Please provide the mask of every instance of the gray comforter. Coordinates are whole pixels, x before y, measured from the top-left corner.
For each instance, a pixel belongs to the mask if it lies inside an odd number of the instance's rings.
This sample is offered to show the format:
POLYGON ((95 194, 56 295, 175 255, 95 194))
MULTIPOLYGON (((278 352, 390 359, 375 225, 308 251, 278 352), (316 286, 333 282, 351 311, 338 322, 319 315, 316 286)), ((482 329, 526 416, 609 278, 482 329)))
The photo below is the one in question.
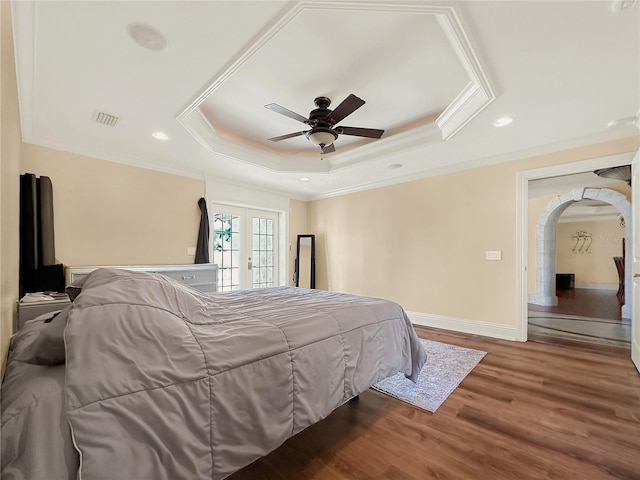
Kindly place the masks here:
POLYGON ((66 349, 66 414, 80 458, 80 479, 222 479, 281 445, 286 440, 377 382, 400 371, 415 380, 427 356, 401 306, 388 301, 322 291, 283 287, 209 295, 202 294, 160 275, 101 268, 89 275, 70 312, 64 334, 66 349))

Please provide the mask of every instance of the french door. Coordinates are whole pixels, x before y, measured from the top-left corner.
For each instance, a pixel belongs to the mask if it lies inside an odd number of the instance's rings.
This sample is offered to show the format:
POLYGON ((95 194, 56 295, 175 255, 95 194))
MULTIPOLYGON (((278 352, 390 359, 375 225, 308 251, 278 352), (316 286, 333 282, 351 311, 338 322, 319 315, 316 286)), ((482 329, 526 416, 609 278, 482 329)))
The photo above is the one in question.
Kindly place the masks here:
POLYGON ((247 288, 269 287, 278 285, 278 230, 278 214, 274 212, 250 209, 217 204, 212 204, 211 218, 213 222, 213 260, 218 266, 218 291, 221 292, 247 288))

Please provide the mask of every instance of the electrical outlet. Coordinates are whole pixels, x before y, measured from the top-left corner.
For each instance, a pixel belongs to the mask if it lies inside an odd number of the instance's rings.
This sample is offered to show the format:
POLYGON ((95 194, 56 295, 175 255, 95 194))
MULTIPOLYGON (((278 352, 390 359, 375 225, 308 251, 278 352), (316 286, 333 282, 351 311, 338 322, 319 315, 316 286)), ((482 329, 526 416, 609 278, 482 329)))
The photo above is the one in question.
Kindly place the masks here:
POLYGON ((502 259, 501 256, 501 251, 486 251, 486 260, 489 261, 499 261, 502 259))
POLYGON ((187 255, 191 256, 195 256, 196 254, 196 247, 188 247, 187 250, 187 255))

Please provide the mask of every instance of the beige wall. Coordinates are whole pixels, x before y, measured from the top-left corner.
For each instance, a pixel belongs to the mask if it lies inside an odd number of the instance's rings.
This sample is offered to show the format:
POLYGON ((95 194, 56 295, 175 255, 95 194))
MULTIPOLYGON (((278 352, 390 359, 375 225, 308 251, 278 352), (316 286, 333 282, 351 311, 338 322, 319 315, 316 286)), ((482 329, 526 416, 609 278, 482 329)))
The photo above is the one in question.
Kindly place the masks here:
POLYGON ((620 222, 616 220, 604 220, 600 221, 586 221, 562 223, 557 223, 556 236, 556 273, 575 273, 575 284, 606 284, 617 289, 619 280, 618 274, 613 260, 613 256, 622 256, 622 240, 625 235, 625 228, 620 226, 620 222), (584 246, 581 253, 578 248, 573 252, 576 242, 572 237, 577 231, 585 231, 592 235, 591 243, 584 246), (586 252, 588 245, 590 252, 586 252))
POLYGON ((515 181, 509 182, 510 172, 496 168, 479 182, 476 170, 448 175, 312 202, 309 206, 309 224, 321 238, 317 268, 318 287, 339 291, 392 299, 409 311, 453 316, 460 318, 503 322, 511 305, 509 301, 494 302, 495 297, 507 297, 514 292, 513 282, 502 282, 509 273, 513 248, 509 237, 510 225, 515 223, 512 200, 515 196, 515 181), (484 262, 484 250, 502 250, 507 260, 502 262, 484 262), (502 191, 494 185, 511 184, 509 191, 502 191), (480 209, 489 215, 478 215, 480 209))
MULTIPOLYGON (((528 203, 528 264, 530 267, 527 272, 527 281, 528 279, 527 289, 529 294, 536 294, 536 230, 539 219, 547 205, 556 197, 568 193, 567 191, 561 191, 553 194, 530 199, 528 203)), ((606 188, 622 194, 631 202, 631 187, 624 182, 618 182, 607 186, 606 188)), ((608 283, 603 281, 596 281, 592 283, 608 283)), ((617 283, 617 272, 616 277, 615 283, 617 283)), ((566 273, 575 273, 567 271, 566 273)), ((560 274, 561 272, 557 269, 560 274)))
POLYGON ((0 4, 0 25, 1 47, 0 74, 0 220, 1 227, 0 250, 0 368, 3 374, 10 336, 14 327, 15 307, 18 296, 19 252, 19 180, 21 136, 16 82, 10 7, 10 3, 3 0, 0 4))
POLYGON ((294 285, 293 278, 295 263, 297 235, 302 234, 314 233, 309 231, 308 232, 307 209, 307 202, 290 199, 290 206, 289 229, 289 275, 286 285, 294 285))
POLYGON ((510 162, 312 202, 308 205, 308 226, 319 238, 317 270, 318 287, 334 290, 383 297, 397 301, 410 311, 510 325, 515 325, 516 299, 516 214, 515 210, 516 188, 515 175, 519 171, 637 150, 640 146, 638 136, 626 139, 510 162), (502 250, 502 261, 485 261, 485 250, 502 250))
POLYGON ((91 265, 132 265, 193 263, 196 257, 187 255, 187 248, 196 246, 200 215, 197 203, 204 191, 204 181, 119 164, 24 143, 21 167, 22 173, 50 176, 53 186, 56 259, 66 266, 91 265))

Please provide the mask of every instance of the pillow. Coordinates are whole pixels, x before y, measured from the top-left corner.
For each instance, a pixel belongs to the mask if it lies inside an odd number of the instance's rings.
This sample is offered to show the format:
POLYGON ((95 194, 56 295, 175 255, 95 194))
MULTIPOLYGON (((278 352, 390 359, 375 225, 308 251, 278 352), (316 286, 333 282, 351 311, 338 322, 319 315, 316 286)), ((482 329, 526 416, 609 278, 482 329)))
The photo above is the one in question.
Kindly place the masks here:
POLYGON ((83 285, 88 276, 89 275, 85 275, 67 286, 65 290, 69 297, 72 302, 74 301, 76 297, 80 294, 83 285))
POLYGON ((29 364, 51 366, 65 364, 65 358, 64 331, 66 327, 68 317, 73 305, 69 306, 58 312, 46 314, 28 322, 23 328, 25 331, 22 338, 18 338, 14 346, 15 352, 13 356, 13 360, 21 361, 29 364))

